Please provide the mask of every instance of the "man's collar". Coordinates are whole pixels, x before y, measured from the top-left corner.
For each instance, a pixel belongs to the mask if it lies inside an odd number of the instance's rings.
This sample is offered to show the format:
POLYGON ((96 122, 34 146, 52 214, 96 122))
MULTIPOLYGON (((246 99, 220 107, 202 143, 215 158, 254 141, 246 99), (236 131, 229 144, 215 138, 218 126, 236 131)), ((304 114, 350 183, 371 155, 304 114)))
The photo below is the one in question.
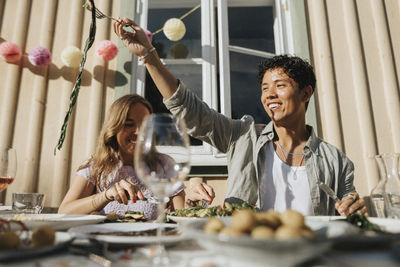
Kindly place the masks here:
MULTIPOLYGON (((318 148, 319 141, 320 142, 318 137, 316 136, 312 126, 308 125, 306 125, 307 130, 310 134, 310 135, 304 148, 303 149, 304 153, 305 151, 306 153, 309 148, 313 153, 318 154, 317 148, 318 148)), ((267 138, 271 141, 272 141, 276 133, 275 133, 272 120, 264 127, 264 128, 262 132, 261 133, 262 136, 267 136, 267 138)))

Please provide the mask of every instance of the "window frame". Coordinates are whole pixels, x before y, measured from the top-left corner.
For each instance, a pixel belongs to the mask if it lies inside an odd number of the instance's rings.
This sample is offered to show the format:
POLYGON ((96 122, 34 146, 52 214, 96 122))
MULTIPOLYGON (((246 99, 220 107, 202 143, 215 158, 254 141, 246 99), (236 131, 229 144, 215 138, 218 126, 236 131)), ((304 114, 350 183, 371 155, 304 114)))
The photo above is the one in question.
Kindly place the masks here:
MULTIPOLYGON (((295 54, 309 60, 309 52, 307 27, 298 27, 299 22, 306 26, 305 9, 303 1, 289 0, 249 0, 245 2, 238 0, 201 0, 201 36, 202 58, 180 59, 161 59, 165 65, 180 64, 202 64, 202 96, 205 103, 225 116, 231 117, 231 95, 229 53, 233 52, 267 58, 271 58, 277 54, 295 54), (228 7, 237 5, 244 6, 272 5, 274 12, 274 24, 275 54, 229 44, 228 17, 228 7), (299 43, 298 36, 303 36, 301 50, 297 49, 295 42, 299 43), (303 10, 293 18, 292 9, 297 12, 299 8, 303 10), (300 30, 302 34, 296 36, 292 34, 300 30), (217 7, 217 21, 215 21, 215 7, 217 7), (220 76, 217 82, 217 66, 220 76), (217 41, 218 43, 218 67, 217 62, 217 41), (216 26, 219 34, 217 39, 216 26), (218 101, 218 92, 220 96, 218 101)), ((149 1, 158 8, 194 7, 200 2, 196 0, 171 0, 167 1, 163 0, 135 0, 135 21, 144 28, 147 28, 149 1)), ((192 165, 226 165, 226 155, 221 153, 204 141, 202 146, 191 146, 192 160, 192 165)), ((145 66, 133 55, 132 60, 130 91, 144 96, 145 90, 145 77, 146 71, 145 66)), ((316 127, 315 101, 311 99, 307 114, 307 122, 316 127)))

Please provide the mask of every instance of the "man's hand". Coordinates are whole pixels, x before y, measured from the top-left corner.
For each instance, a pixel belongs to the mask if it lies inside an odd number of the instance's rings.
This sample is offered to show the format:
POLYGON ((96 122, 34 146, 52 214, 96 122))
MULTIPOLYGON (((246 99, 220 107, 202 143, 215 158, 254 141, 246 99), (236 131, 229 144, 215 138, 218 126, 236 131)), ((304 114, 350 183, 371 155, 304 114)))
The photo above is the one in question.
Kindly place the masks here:
POLYGON ((210 204, 213 200, 215 196, 215 195, 214 191, 212 187, 203 182, 199 183, 195 183, 191 184, 189 190, 188 188, 187 199, 188 199, 192 201, 205 201, 210 204))
POLYGON ((346 216, 350 214, 356 213, 366 214, 364 215, 368 216, 367 210, 364 199, 360 198, 358 193, 356 192, 352 192, 342 200, 335 203, 335 207, 341 216, 346 216))

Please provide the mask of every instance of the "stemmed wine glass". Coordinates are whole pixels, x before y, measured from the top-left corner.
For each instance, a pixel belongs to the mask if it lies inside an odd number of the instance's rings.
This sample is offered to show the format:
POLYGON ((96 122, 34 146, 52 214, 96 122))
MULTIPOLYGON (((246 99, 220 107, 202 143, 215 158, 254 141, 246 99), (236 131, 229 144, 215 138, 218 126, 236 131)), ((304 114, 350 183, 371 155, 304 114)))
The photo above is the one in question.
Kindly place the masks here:
POLYGON ((186 127, 183 120, 178 120, 167 114, 151 114, 146 118, 141 127, 135 149, 134 164, 137 175, 150 189, 156 197, 158 201, 158 228, 157 232, 158 248, 157 253, 152 262, 157 265, 168 265, 170 261, 161 242, 162 234, 162 229, 165 216, 165 209, 168 198, 171 195, 183 186, 183 182, 190 170, 190 160, 189 139, 186 132, 186 127))
POLYGON ((15 149, 11 148, 0 148, 0 192, 7 188, 14 180, 15 178, 17 166, 16 153, 15 149))

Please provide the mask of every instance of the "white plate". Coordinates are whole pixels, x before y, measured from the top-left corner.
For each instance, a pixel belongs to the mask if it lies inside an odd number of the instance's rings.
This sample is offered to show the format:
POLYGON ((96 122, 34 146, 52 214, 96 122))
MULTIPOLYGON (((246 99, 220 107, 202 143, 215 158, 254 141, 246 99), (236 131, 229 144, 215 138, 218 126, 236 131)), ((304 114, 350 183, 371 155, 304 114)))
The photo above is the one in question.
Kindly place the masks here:
POLYGON ((10 206, 0 206, 0 211, 11 211, 12 209, 12 207, 10 206))
POLYGON ((64 232, 56 232, 56 236, 54 244, 49 246, 39 247, 24 248, 8 250, 0 250, 0 262, 5 262, 9 263, 10 261, 17 260, 25 259, 36 256, 47 254, 64 249, 68 244, 72 242, 74 238, 74 235, 64 232))
POLYGON ((197 241, 199 245, 205 249, 212 251, 218 254, 226 255, 230 258, 244 261, 251 262, 252 266, 263 266, 267 265, 276 266, 292 266, 311 258, 315 257, 328 250, 331 246, 331 242, 325 238, 321 237, 312 240, 304 239, 296 239, 288 241, 274 240, 256 240, 246 236, 238 237, 232 237, 221 235, 208 234, 203 232, 204 222, 193 222, 180 226, 183 232, 197 241))
MULTIPOLYGON (((43 225, 47 225, 51 226, 54 230, 65 230, 71 227, 88 224, 92 224, 101 222, 105 220, 106 216, 98 215, 89 215, 67 214, 25 214, 20 217, 22 222, 26 225, 28 229, 32 229, 39 226, 43 225)), ((0 217, 4 219, 9 220, 13 219, 17 215, 22 215, 20 214, 3 214, 5 215, 0 215, 0 217)), ((11 223, 12 230, 16 230, 21 229, 19 225, 15 223, 11 223)))
MULTIPOLYGON (((384 231, 395 234, 400 234, 400 220, 396 219, 385 218, 369 217, 368 216, 368 220, 372 223, 376 224, 384 231)), ((305 220, 307 225, 311 227, 313 230, 328 226, 330 222, 338 220, 342 220, 346 218, 345 216, 307 216, 305 220)))
MULTIPOLYGON (((87 225, 70 228, 68 231, 69 233, 85 235, 91 235, 91 237, 99 241, 114 244, 149 244, 156 243, 158 240, 156 236, 130 236, 112 235, 98 234, 101 233, 126 232, 137 232, 155 229, 157 229, 158 225, 157 223, 104 223, 106 224, 91 225, 87 225)), ((189 239, 183 235, 172 235, 170 236, 162 236, 161 241, 162 243, 166 244, 178 242, 189 239)), ((165 223, 161 226, 171 228, 177 228, 176 224, 165 223)))
MULTIPOLYGON (((211 218, 209 217, 202 217, 204 218, 196 217, 185 217, 173 216, 167 215, 167 218, 177 223, 183 224, 193 222, 206 222, 211 218)), ((231 216, 225 216, 223 217, 215 217, 217 218, 225 223, 227 223, 231 221, 231 216)))

